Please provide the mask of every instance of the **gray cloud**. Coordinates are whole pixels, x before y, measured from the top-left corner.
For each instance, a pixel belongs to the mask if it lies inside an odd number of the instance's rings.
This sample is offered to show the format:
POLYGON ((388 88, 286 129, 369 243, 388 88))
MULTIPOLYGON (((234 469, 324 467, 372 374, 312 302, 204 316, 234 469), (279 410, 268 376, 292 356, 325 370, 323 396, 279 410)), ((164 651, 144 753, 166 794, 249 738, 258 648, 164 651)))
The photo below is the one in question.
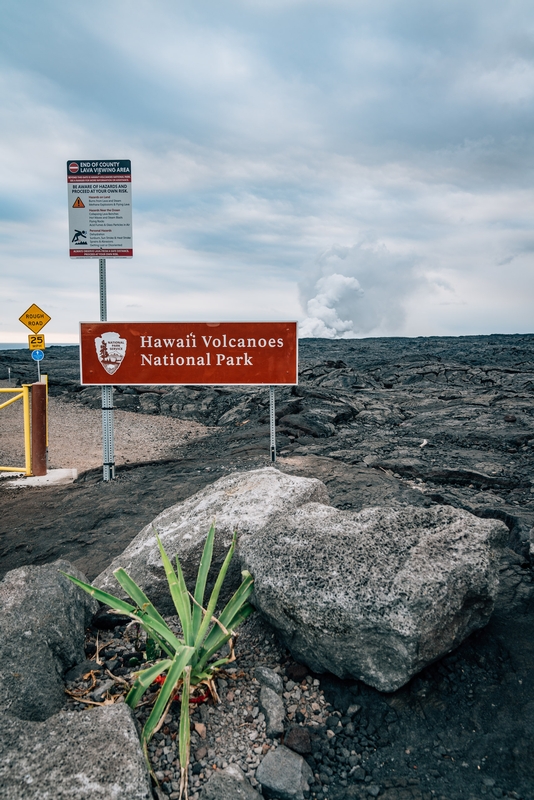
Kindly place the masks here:
POLYGON ((5 8, 0 36, 0 92, 4 119, 0 133, 0 316, 4 331, 18 331, 16 310, 37 301, 55 308, 53 323, 66 334, 97 313, 95 265, 68 262, 66 234, 65 159, 127 157, 133 161, 134 259, 127 264, 109 262, 110 313, 118 319, 137 318, 300 318, 311 335, 356 336, 381 333, 414 335, 531 330, 533 190, 529 168, 533 141, 534 49, 529 32, 534 24, 534 6, 525 0, 504 4, 495 0, 424 0, 360 2, 349 0, 207 0, 202 4, 169 0, 95 0, 90 6, 32 0, 5 8))

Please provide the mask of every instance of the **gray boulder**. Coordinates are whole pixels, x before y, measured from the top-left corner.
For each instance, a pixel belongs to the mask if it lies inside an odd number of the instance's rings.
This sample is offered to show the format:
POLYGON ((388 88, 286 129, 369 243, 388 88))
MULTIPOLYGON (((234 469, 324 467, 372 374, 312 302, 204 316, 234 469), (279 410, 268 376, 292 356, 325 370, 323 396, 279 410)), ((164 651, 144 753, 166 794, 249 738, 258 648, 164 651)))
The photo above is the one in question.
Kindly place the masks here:
POLYGON ((261 785, 265 797, 280 800, 304 800, 305 796, 309 789, 309 785, 313 782, 313 773, 306 761, 298 754, 281 745, 267 753, 256 771, 256 778, 261 785))
POLYGON ((201 800, 261 800, 261 796, 253 788, 240 768, 235 764, 230 764, 226 769, 216 771, 205 785, 201 792, 201 800))
POLYGON ((151 800, 152 794, 146 765, 130 709, 124 704, 100 707, 82 712, 60 712, 44 722, 27 722, 5 715, 0 715, 0 798, 7 800, 151 800))
MULTIPOLYGON (((114 570, 122 566, 142 588, 160 611, 170 613, 174 611, 154 532, 156 530, 170 558, 178 555, 188 587, 193 590, 203 547, 211 524, 216 521, 216 532, 209 586, 221 566, 230 545, 234 529, 253 537, 269 525, 276 515, 290 516, 296 508, 311 501, 328 502, 326 487, 318 480, 287 475, 271 467, 235 474, 223 477, 186 500, 165 510, 140 532, 122 554, 115 559, 110 566, 95 579, 94 585, 119 596, 124 596, 113 575, 114 570)), ((241 582, 239 560, 234 558, 227 576, 222 599, 229 597, 241 582)))
POLYGON ((369 508, 359 512, 345 512, 312 502, 289 515, 278 517, 259 537, 243 536, 240 546, 242 562, 255 578, 253 602, 275 629, 296 660, 319 672, 329 671, 341 677, 357 678, 382 691, 395 691, 423 667, 456 647, 466 636, 489 622, 498 585, 497 550, 507 542, 508 532, 504 524, 495 520, 484 520, 448 506, 426 508, 369 508))
POLYGON ((61 574, 60 569, 86 581, 85 576, 67 561, 60 560, 48 565, 22 567, 7 573, 0 584, 0 705, 7 713, 25 720, 45 720, 64 706, 66 700, 62 674, 85 659, 84 642, 85 629, 98 608, 98 603, 61 574))

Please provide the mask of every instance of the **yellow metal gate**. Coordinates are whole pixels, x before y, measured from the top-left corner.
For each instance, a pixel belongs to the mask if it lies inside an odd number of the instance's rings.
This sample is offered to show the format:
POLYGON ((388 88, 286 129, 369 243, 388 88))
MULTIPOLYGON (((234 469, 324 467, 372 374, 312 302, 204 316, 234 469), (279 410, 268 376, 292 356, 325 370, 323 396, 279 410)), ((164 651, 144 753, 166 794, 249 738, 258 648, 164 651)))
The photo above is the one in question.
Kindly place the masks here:
POLYGON ((30 420, 30 385, 23 385, 22 387, 16 388, 0 388, 0 400, 3 394, 12 394, 14 396, 4 402, 0 403, 0 410, 20 400, 22 401, 23 407, 24 431, 25 467, 15 466, 0 466, 0 471, 15 472, 22 472, 29 476, 32 474, 31 461, 31 443, 30 420))

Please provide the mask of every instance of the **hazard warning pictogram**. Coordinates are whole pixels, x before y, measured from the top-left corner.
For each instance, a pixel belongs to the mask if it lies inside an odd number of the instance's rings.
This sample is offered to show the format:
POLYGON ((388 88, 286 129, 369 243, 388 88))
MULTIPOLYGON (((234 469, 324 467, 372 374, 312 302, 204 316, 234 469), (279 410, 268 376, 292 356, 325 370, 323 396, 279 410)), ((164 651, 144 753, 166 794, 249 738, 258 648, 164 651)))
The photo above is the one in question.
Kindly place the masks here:
POLYGON ((85 208, 85 206, 83 202, 80 197, 77 197, 72 207, 75 208, 85 208))

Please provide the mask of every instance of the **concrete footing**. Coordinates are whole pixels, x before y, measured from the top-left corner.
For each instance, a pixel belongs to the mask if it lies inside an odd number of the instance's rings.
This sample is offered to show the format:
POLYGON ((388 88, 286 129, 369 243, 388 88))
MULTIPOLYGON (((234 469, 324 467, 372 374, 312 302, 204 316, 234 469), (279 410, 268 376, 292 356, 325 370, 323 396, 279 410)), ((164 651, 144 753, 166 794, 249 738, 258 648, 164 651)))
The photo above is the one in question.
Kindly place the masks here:
POLYGON ((46 475, 40 476, 31 476, 27 477, 20 473, 5 473, 1 476, 2 484, 8 488, 39 487, 43 487, 51 485, 58 485, 72 483, 77 477, 78 473, 76 469, 53 469, 48 471, 46 475))

